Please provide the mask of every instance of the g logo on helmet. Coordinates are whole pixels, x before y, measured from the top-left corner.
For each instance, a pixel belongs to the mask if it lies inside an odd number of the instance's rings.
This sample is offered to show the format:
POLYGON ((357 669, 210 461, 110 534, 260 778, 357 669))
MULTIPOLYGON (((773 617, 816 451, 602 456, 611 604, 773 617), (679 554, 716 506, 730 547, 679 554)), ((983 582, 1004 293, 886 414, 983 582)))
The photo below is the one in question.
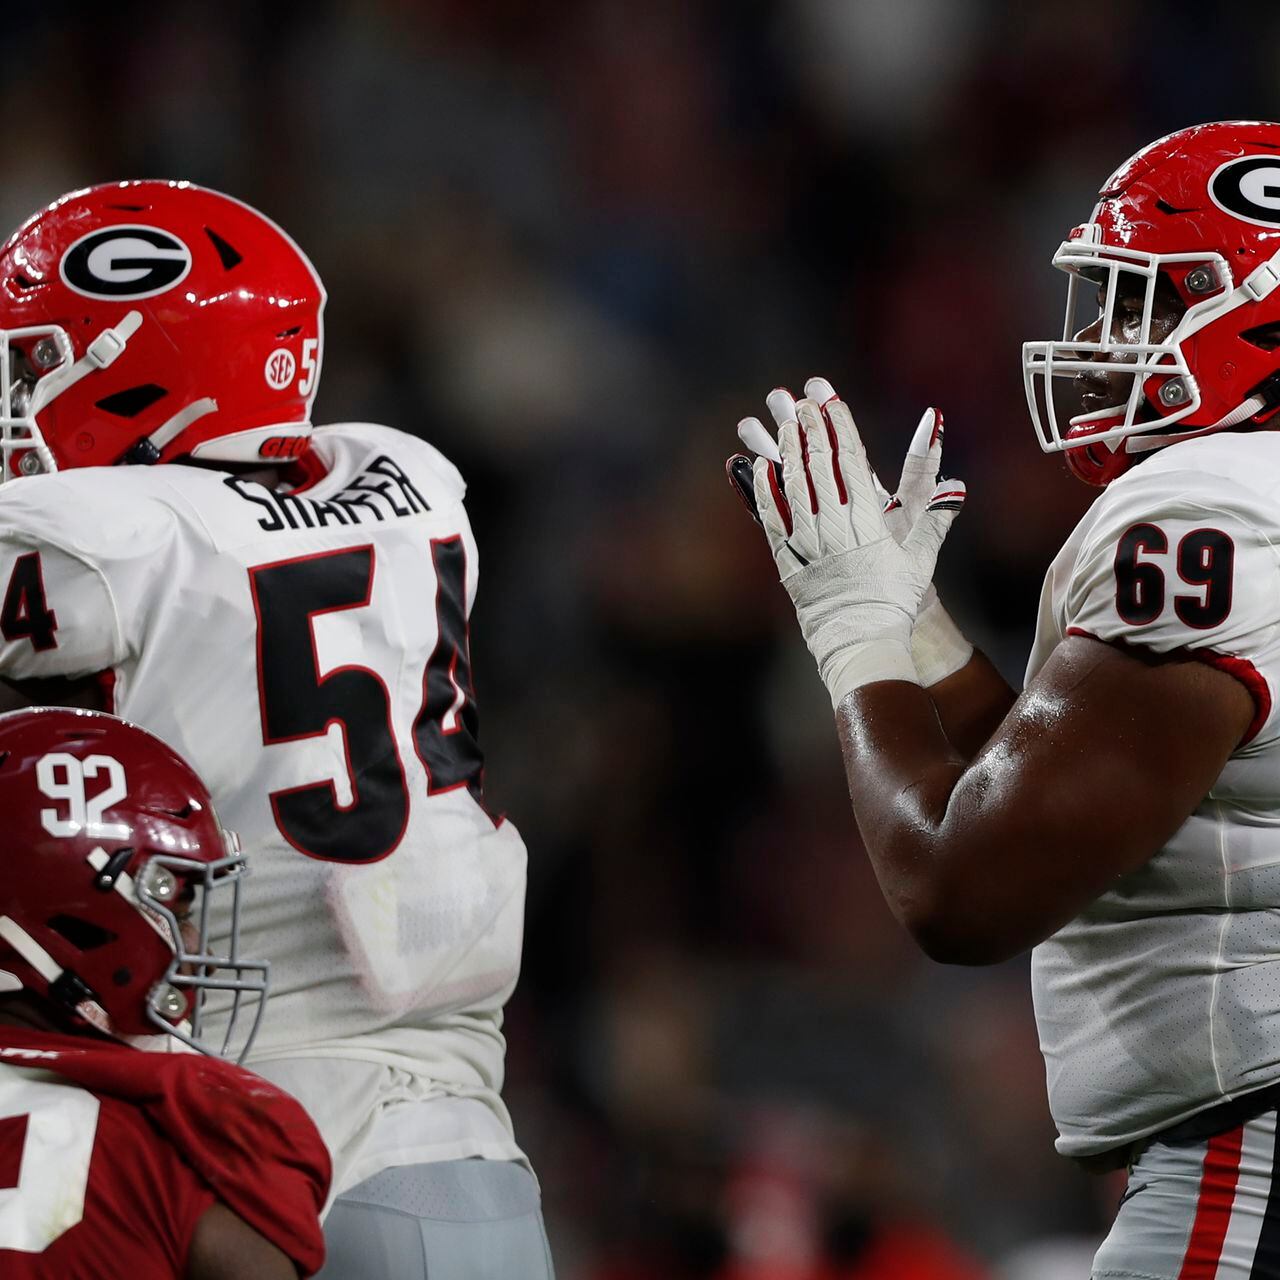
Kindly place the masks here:
POLYGON ((1280 228, 1280 156, 1258 155, 1227 161, 1215 171, 1209 182, 1209 196, 1221 209, 1255 225, 1280 228))
POLYGON ((145 298, 165 292, 181 282, 191 270, 192 254, 186 244, 169 232, 143 225, 117 225, 90 232, 73 243, 64 254, 59 267, 61 278, 68 287, 83 296, 106 300, 145 298))

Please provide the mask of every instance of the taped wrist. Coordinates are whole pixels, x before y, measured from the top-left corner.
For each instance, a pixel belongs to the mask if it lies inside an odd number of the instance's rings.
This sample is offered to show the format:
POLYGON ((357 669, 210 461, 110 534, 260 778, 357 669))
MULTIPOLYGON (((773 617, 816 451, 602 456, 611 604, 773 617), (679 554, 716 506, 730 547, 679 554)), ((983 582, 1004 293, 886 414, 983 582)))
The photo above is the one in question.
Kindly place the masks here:
POLYGON ((922 685, 929 688, 963 668, 970 660, 975 647, 964 636, 940 602, 936 598, 920 611, 911 635, 911 654, 922 685))
POLYGON ((838 707, 845 697, 863 686, 885 680, 902 681, 917 685, 921 683, 908 644, 896 639, 883 638, 865 642, 846 650, 832 662, 824 677, 832 701, 833 709, 838 707))
POLYGON ((792 597, 804 638, 817 664, 821 676, 836 706, 851 690, 882 679, 921 683, 911 657, 910 636, 918 587, 905 576, 885 567, 873 544, 825 558, 788 576, 783 582, 792 597))

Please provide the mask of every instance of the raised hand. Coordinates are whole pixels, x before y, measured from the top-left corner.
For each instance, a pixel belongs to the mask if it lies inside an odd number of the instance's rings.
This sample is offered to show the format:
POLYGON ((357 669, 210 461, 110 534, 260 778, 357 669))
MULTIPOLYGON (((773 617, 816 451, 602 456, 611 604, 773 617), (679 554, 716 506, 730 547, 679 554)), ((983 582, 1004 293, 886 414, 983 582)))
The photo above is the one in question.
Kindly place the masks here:
MULTIPOLYGON (((943 435, 943 417, 936 408, 925 410, 913 433, 896 491, 890 495, 872 470, 872 479, 888 531, 901 545, 932 501, 939 482, 943 435)), ((949 617, 930 580, 921 599, 911 635, 911 649, 920 682, 928 688, 967 665, 974 649, 949 617)), ((838 434, 858 436, 850 411, 826 378, 814 377, 805 384, 806 398, 820 406, 832 442, 838 441, 838 434)), ((781 455, 772 433, 757 418, 747 418, 738 424, 739 439, 757 455, 781 464, 781 455)), ((759 522, 751 460, 739 453, 727 462, 730 481, 753 516, 759 522)), ((777 388, 766 401, 779 432, 785 423, 798 421, 798 404, 788 390, 777 388)), ((775 480, 781 493, 781 465, 775 469, 775 480)))
MULTIPOLYGON (((739 437, 762 453, 752 465, 752 497, 786 588, 794 601, 802 631, 835 704, 854 689, 877 680, 898 679, 919 683, 910 648, 912 626, 930 584, 941 543, 964 500, 965 486, 957 480, 936 484, 899 544, 887 521, 884 501, 848 407, 832 395, 824 405, 809 397, 797 402, 781 388, 769 395, 769 408, 779 426, 775 461, 770 455, 768 432, 755 418, 739 424, 739 437)), ((741 494, 743 487, 730 460, 730 476, 741 494)))

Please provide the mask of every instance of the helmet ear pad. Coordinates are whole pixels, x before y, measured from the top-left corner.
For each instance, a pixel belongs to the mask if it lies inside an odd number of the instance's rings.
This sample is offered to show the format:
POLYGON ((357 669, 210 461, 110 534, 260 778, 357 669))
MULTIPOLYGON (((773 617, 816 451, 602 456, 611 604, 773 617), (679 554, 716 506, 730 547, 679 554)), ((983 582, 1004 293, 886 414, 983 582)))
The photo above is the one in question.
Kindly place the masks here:
MULTIPOLYGON (((243 458, 245 433, 306 439, 322 359, 324 290, 313 266, 294 242, 267 217, 231 197, 186 183, 148 181, 109 184, 66 195, 23 225, 0 250, 0 327, 8 331, 41 328, 67 335, 74 377, 64 367, 46 370, 51 393, 36 396, 35 423, 58 468, 176 459, 201 449, 203 457, 224 457, 218 442, 238 438, 224 456, 243 458), (125 331, 133 316, 139 323, 121 342, 102 345, 104 333, 125 331)), ((12 338, 32 367, 37 341, 12 338)), ((5 369, 0 376, 13 382, 14 369, 5 369)))

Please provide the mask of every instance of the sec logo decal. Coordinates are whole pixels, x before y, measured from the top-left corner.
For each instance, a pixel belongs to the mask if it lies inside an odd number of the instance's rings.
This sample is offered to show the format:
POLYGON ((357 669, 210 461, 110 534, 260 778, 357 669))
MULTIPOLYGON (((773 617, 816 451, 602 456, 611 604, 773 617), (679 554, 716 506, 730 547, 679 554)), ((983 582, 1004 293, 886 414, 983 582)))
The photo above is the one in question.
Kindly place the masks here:
POLYGON ((279 348, 268 357, 264 369, 264 373, 267 384, 274 390, 285 390, 292 384, 296 371, 295 357, 288 349, 279 348))

